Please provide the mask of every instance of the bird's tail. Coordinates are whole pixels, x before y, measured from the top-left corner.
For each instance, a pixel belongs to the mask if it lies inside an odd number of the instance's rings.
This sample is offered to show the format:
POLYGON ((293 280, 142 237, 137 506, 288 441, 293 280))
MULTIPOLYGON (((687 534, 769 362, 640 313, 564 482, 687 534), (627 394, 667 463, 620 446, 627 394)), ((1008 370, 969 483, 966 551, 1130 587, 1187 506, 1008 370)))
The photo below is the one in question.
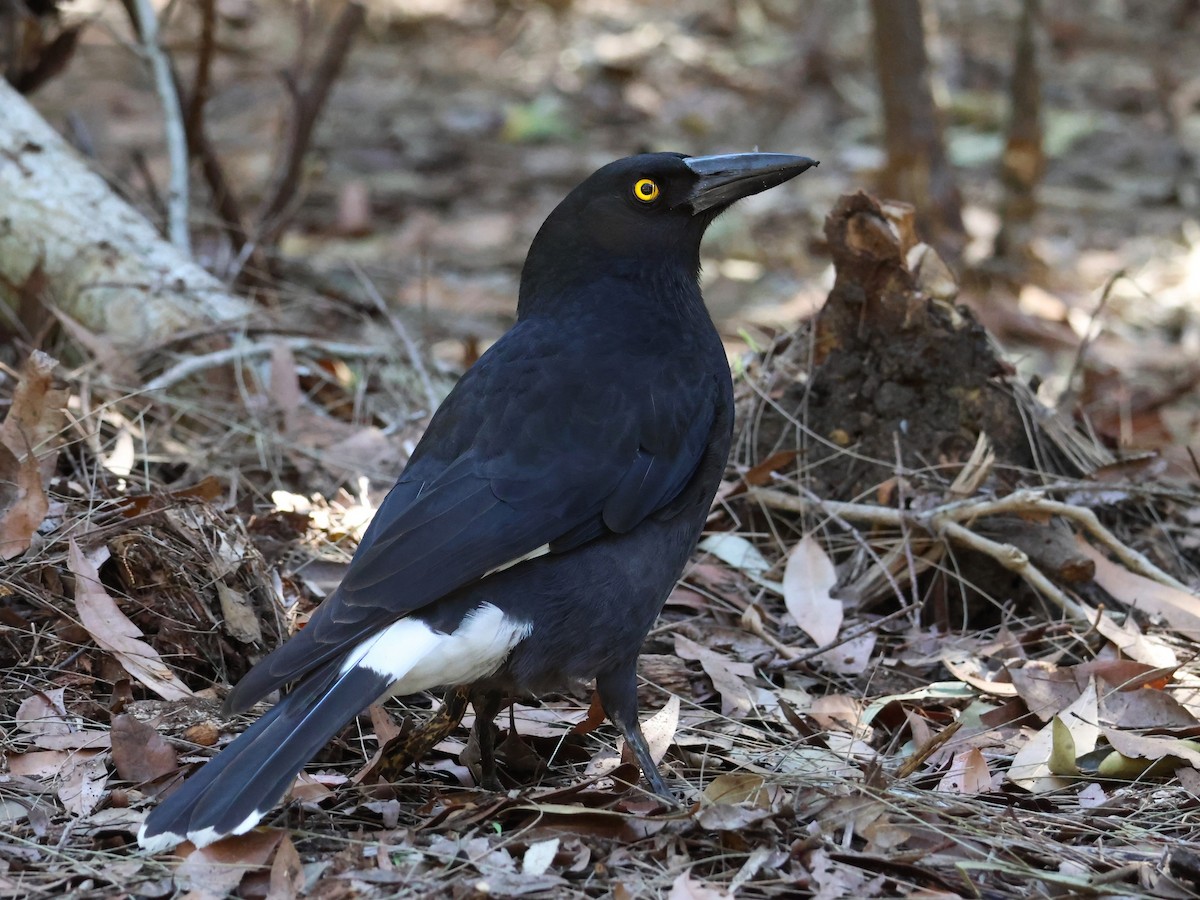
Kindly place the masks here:
POLYGON ((138 832, 138 843, 145 849, 156 853, 189 839, 199 848, 226 836, 248 832, 282 798, 301 769, 354 715, 384 692, 391 681, 386 674, 355 665, 342 673, 336 660, 310 676, 164 800, 148 816, 138 832))

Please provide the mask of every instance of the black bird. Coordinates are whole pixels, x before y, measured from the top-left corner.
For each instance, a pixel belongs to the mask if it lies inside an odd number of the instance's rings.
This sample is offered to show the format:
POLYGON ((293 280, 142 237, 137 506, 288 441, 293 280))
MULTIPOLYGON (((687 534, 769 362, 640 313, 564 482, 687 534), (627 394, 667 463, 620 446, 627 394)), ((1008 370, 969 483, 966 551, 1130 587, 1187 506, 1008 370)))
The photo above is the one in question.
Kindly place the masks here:
POLYGON ((629 743, 654 792, 671 796, 647 749, 637 718, 636 661, 642 642, 695 546, 727 461, 734 415, 731 379, 723 346, 703 303, 698 282, 701 235, 718 214, 739 199, 781 184, 817 163, 801 156, 759 153, 700 157, 658 152, 623 159, 600 168, 567 196, 538 230, 522 272, 516 324, 466 373, 436 413, 401 476, 378 510, 338 589, 322 603, 305 628, 255 666, 226 698, 225 710, 238 713, 277 689, 293 683, 292 691, 150 813, 137 836, 142 847, 159 851, 189 838, 197 847, 251 829, 283 797, 299 771, 362 708, 385 694, 412 694, 437 686, 471 685, 486 782, 494 782, 492 720, 505 696, 541 693, 594 678, 605 712, 629 743))

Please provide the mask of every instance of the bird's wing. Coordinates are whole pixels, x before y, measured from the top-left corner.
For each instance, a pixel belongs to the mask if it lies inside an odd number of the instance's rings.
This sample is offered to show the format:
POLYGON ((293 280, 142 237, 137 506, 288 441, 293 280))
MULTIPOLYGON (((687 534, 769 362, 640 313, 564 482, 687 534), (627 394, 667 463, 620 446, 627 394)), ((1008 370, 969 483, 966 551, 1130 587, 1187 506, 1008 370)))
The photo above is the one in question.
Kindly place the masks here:
POLYGON ((548 544, 558 553, 612 531, 626 532, 677 496, 697 469, 714 420, 718 394, 714 378, 690 385, 682 375, 655 373, 656 392, 589 361, 586 381, 560 350, 561 335, 539 335, 534 328, 517 326, 468 372, 435 416, 403 475, 379 508, 339 588, 318 609, 304 629, 272 653, 242 679, 226 702, 228 709, 244 709, 270 691, 339 656, 399 618, 548 544))

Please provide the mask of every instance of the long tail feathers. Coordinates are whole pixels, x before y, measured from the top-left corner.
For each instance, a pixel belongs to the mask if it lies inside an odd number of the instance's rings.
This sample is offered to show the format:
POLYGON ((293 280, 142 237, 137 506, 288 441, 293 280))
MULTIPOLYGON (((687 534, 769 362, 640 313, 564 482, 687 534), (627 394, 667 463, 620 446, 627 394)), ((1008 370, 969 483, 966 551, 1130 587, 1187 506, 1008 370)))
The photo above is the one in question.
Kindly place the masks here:
POLYGON ((225 836, 248 832, 282 798, 300 770, 360 709, 385 691, 391 679, 384 673, 356 665, 342 674, 334 662, 308 678, 160 804, 151 812, 138 832, 138 843, 151 853, 167 849, 187 839, 200 848, 225 836))

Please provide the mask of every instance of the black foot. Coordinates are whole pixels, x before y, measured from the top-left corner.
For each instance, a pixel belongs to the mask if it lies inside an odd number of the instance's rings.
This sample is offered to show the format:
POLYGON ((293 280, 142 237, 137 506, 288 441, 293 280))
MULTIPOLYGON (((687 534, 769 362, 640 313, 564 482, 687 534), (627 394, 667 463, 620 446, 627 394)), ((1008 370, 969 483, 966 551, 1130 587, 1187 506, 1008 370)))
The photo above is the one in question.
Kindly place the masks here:
POLYGON ((651 754, 641 729, 637 714, 636 671, 631 665, 620 672, 603 674, 597 678, 597 691, 606 714, 621 733, 632 750, 639 766, 651 789, 658 796, 673 805, 679 805, 679 801, 666 784, 651 754))

